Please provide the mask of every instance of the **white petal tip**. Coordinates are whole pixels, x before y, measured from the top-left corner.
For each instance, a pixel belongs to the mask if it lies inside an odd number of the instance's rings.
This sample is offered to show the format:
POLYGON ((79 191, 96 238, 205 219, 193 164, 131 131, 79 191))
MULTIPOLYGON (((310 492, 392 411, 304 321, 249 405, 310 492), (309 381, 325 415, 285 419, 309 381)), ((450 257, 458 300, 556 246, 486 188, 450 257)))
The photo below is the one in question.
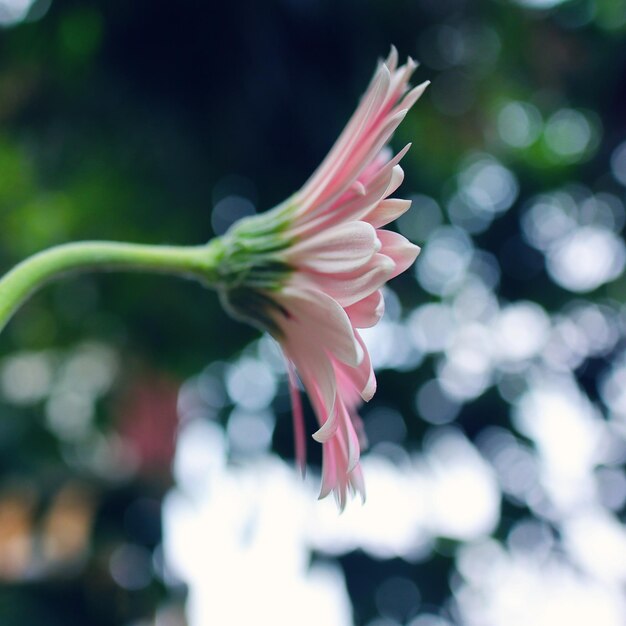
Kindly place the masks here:
POLYGON ((362 505, 366 503, 366 491, 363 476, 360 470, 351 475, 350 484, 351 490, 353 494, 357 494, 360 496, 362 505))
POLYGON ((330 493, 332 489, 332 487, 323 485, 318 496, 318 500, 321 500, 327 497, 330 493))
POLYGON ((334 421, 327 420, 327 422, 314 433, 312 434, 312 438, 316 441, 320 443, 324 443, 328 441, 336 433, 338 426, 337 420, 332 420, 334 421))
POLYGON ((365 356, 365 353, 363 349, 359 343, 355 340, 356 360, 355 366, 357 366, 361 364, 365 356))
POLYGON ((361 398, 366 402, 368 402, 374 397, 375 393, 375 389, 370 391, 365 391, 361 392, 361 398))
POLYGON ((372 376, 364 388, 360 393, 361 397, 365 402, 369 402, 372 399, 376 392, 377 386, 376 379, 372 376))
POLYGON ((385 271, 391 273, 395 268, 395 262, 389 257, 384 254, 378 253, 381 257, 378 262, 380 267, 385 271))
POLYGON ((361 182, 357 181, 353 184, 353 187, 354 191, 359 195, 363 195, 362 196, 366 194, 366 190, 364 185, 361 182))
POLYGON ((426 89, 430 84, 429 79, 414 88, 406 94, 404 98, 400 104, 401 107, 411 108, 415 103, 423 94, 426 89))
POLYGON ((390 51, 385 62, 388 67, 395 70, 398 60, 398 52, 396 47, 392 44, 390 48, 390 51))
POLYGON ((413 263, 421 252, 421 248, 418 246, 409 242, 409 246, 407 246, 407 259, 409 266, 413 263))
POLYGON ((335 497, 336 503, 339 509, 339 513, 342 514, 345 510, 347 502, 347 496, 346 498, 345 488, 340 492, 335 491, 335 497))
POLYGON ((360 394, 363 400, 367 402, 373 398, 377 389, 377 380, 373 369, 370 369, 369 377, 364 387, 361 391, 360 394))

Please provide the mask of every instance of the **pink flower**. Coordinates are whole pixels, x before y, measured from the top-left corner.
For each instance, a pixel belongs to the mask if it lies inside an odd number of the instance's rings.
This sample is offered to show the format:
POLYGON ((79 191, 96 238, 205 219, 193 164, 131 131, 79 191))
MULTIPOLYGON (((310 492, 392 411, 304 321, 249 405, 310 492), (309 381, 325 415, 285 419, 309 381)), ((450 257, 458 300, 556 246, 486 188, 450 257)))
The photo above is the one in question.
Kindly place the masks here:
POLYGON ((404 179, 399 162, 410 146, 393 155, 386 145, 407 112, 425 90, 428 82, 408 91, 408 81, 416 66, 410 58, 405 66, 397 67, 397 52, 393 48, 385 62, 381 62, 359 106, 325 160, 299 192, 271 211, 239 222, 224 237, 224 277, 222 293, 224 301, 237 315, 265 328, 278 340, 288 360, 293 409, 297 459, 302 468, 305 463, 305 442, 303 413, 296 381, 296 371, 308 395, 320 427, 312 436, 323 445, 322 498, 333 491, 342 510, 350 492, 366 496, 359 460, 361 447, 365 444, 357 409, 362 400, 369 400, 377 389, 368 351, 357 329, 374 326, 385 311, 381 287, 389 280, 407 269, 419 254, 419 248, 397 233, 380 228, 407 211, 411 201, 390 198, 404 179))

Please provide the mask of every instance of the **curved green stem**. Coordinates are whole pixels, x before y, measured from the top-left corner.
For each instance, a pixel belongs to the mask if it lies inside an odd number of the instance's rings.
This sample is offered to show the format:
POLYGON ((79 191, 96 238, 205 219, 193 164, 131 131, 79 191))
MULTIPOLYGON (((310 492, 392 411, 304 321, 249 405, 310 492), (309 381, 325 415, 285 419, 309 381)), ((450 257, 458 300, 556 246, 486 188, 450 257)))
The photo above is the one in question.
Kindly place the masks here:
POLYGON ((79 242, 60 245, 36 254, 20 263, 0 279, 0 330, 4 327, 16 310, 39 288, 51 280, 68 273, 98 270, 127 270, 157 272, 177 275, 196 279, 209 284, 214 284, 217 280, 217 266, 221 254, 221 250, 217 239, 206 245, 194 247, 160 246, 121 243, 115 242, 79 242))

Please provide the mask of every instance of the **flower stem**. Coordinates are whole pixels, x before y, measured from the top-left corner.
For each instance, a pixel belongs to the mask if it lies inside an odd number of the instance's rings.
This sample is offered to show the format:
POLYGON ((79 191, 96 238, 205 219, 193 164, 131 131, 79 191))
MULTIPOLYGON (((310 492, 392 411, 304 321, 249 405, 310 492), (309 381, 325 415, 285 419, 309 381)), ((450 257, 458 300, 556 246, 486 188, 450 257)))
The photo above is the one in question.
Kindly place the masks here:
POLYGON ((102 271, 125 270, 171 274, 199 280, 212 285, 217 279, 217 266, 221 253, 218 238, 208 244, 201 246, 188 247, 145 245, 114 242, 79 242, 60 245, 38 253, 21 262, 0 279, 0 331, 4 327, 16 310, 37 290, 49 281, 67 274, 90 271, 102 271))

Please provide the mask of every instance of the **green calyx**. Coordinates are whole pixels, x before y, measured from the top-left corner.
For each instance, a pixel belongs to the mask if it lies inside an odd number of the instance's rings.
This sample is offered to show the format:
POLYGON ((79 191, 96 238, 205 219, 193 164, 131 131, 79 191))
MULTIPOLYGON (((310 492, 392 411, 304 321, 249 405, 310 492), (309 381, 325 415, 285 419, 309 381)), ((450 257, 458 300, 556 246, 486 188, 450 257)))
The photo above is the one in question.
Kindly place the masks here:
POLYGON ((272 292, 278 291, 285 283, 293 270, 285 261, 282 252, 294 243, 287 233, 296 207, 288 201, 268 212, 246 218, 237 222, 221 237, 209 244, 216 247, 218 257, 217 270, 217 284, 223 305, 234 317, 267 331, 277 337, 280 333, 279 328, 275 320, 279 317, 288 315, 272 297, 272 292))
POLYGON ((216 247, 219 258, 217 265, 218 287, 223 290, 248 289, 270 291, 280 288, 293 270, 284 260, 281 252, 288 248, 293 242, 287 234, 288 228, 292 220, 293 206, 286 203, 268 212, 243 219, 237 222, 222 236, 209 244, 216 247))

